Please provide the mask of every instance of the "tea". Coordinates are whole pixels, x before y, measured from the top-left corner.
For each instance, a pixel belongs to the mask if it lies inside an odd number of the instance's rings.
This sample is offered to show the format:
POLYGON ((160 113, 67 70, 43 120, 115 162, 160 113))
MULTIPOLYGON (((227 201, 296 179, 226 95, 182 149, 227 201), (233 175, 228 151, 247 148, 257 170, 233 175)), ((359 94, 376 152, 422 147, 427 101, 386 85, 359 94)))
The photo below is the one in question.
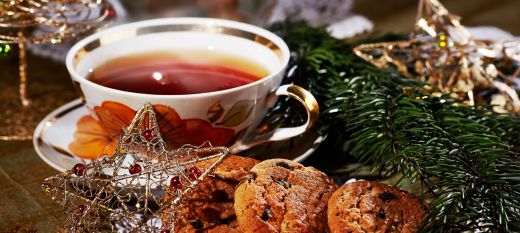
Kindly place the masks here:
POLYGON ((225 54, 203 51, 181 51, 177 52, 158 52, 133 55, 114 59, 92 70, 87 79, 95 83, 111 88, 129 92, 163 95, 177 95, 203 93, 224 90, 248 84, 267 76, 268 71, 259 65, 244 59, 225 54))

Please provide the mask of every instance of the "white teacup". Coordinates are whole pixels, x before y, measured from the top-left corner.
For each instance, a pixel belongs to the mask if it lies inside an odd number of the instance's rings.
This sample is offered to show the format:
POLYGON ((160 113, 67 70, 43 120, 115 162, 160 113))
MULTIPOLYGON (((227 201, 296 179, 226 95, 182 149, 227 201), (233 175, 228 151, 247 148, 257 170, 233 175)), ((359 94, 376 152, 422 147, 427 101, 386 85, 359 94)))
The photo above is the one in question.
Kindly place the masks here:
POLYGON ((82 99, 94 118, 116 138, 133 117, 132 113, 136 111, 146 103, 158 106, 157 111, 168 116, 160 119, 159 125, 169 125, 165 129, 161 129, 161 135, 170 145, 179 146, 185 144, 199 145, 208 140, 215 146, 228 146, 235 153, 260 143, 287 139, 301 134, 311 127, 318 117, 319 112, 317 102, 311 94, 302 88, 294 85, 280 85, 285 70, 288 64, 290 52, 284 41, 273 33, 255 26, 232 21, 204 18, 166 18, 132 23, 111 28, 92 35, 78 42, 68 53, 66 61, 67 68, 82 99), (92 82, 86 78, 93 69, 113 59, 143 53, 162 51, 182 51, 199 50, 215 51, 252 61, 267 70, 270 75, 245 85, 219 91, 195 94, 179 95, 159 95, 128 92, 110 88, 92 82), (308 117, 307 122, 301 126, 288 128, 279 128, 266 135, 257 135, 256 127, 263 118, 266 112, 280 95, 289 95, 303 104, 307 111, 308 117))

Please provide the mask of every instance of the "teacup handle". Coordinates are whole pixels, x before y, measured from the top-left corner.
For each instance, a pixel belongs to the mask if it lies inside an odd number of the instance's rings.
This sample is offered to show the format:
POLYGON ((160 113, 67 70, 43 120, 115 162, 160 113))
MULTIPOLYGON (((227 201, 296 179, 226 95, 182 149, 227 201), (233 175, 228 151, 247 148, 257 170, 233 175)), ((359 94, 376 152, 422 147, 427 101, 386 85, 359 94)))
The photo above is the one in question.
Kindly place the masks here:
POLYGON ((299 101, 305 107, 307 114, 307 121, 302 125, 294 127, 280 128, 274 130, 270 133, 249 138, 250 137, 245 137, 247 141, 241 141, 231 148, 231 153, 237 153, 252 147, 256 145, 272 141, 276 141, 285 140, 302 134, 312 127, 319 117, 319 109, 317 101, 312 94, 300 86, 290 84, 280 86, 272 96, 289 96, 299 101))

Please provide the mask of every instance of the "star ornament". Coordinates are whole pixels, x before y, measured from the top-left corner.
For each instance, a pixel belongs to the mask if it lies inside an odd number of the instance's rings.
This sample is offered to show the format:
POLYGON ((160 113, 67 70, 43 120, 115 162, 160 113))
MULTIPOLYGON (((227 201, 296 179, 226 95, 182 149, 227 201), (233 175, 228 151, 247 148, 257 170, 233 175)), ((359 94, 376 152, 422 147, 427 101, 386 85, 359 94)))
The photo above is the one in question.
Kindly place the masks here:
POLYGON ((184 146, 178 149, 170 151, 166 149, 166 145, 161 137, 156 118, 152 105, 147 104, 137 112, 131 123, 124 131, 112 155, 98 158, 87 164, 78 163, 70 170, 48 178, 42 183, 42 189, 55 201, 64 208, 68 218, 65 225, 68 232, 175 232, 174 221, 179 212, 176 208, 186 194, 193 190, 205 177, 212 174, 214 169, 229 153, 229 149, 225 147, 204 147, 184 146))
POLYGON ((500 112, 509 111, 520 115, 520 100, 515 89, 515 81, 520 75, 520 41, 491 41, 475 39, 460 22, 460 17, 452 14, 437 0, 421 0, 414 29, 409 40, 405 41, 386 42, 370 44, 364 44, 354 48, 354 52, 360 57, 378 67, 393 67, 406 76, 424 81, 430 84, 429 88, 434 94, 449 93, 452 97, 463 101, 469 105, 484 103, 495 105, 494 110, 500 112))

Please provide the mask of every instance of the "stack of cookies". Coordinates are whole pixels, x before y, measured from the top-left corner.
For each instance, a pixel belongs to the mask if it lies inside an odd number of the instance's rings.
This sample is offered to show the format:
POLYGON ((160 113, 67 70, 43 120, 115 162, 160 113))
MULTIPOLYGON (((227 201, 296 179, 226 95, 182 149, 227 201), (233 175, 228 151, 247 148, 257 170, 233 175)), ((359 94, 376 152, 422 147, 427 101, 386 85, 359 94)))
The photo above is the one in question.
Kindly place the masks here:
MULTIPOLYGON (((334 233, 359 232, 415 232, 422 221, 424 213, 421 202, 416 198, 401 190, 381 183, 364 181, 349 183, 338 189, 338 185, 324 173, 312 167, 307 167, 289 160, 273 159, 261 162, 254 159, 237 156, 229 156, 215 170, 213 175, 204 179, 195 190, 185 197, 180 209, 181 213, 174 220, 175 232, 243 233, 270 233, 282 232, 313 233, 330 232, 334 233)), ((197 165, 203 168, 212 164, 211 160, 197 165)), ((163 219, 166 224, 170 219, 163 219)))

